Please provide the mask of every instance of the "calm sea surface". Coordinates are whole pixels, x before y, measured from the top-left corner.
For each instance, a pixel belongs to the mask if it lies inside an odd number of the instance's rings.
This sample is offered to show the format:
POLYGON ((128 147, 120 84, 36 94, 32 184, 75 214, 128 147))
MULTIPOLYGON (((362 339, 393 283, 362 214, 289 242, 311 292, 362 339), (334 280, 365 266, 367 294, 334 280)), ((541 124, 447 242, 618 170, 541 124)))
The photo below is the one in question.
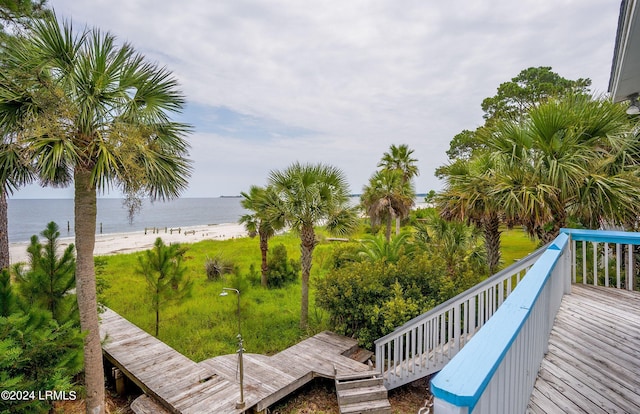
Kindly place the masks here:
MULTIPOLYGON (((234 223, 246 212, 240 205, 242 198, 182 198, 167 202, 150 202, 146 199, 141 210, 134 218, 133 223, 129 222, 127 209, 123 205, 121 199, 106 199, 98 199, 97 232, 99 234, 101 222, 103 233, 129 232, 142 230, 146 227, 173 227, 211 224, 234 223)), ((32 235, 40 233, 49 221, 55 221, 60 229, 61 237, 74 237, 73 199, 8 199, 9 211, 9 242, 28 241, 32 235)))
MULTIPOLYGON (((102 226, 102 233, 114 233, 140 231, 152 227, 173 227, 230 223, 236 223, 241 216, 247 212, 241 205, 242 197, 223 197, 221 198, 182 198, 167 202, 150 202, 145 199, 141 210, 130 224, 127 210, 123 205, 123 200, 111 198, 98 199, 98 209, 96 233, 99 234, 102 226)), ((74 237, 73 199, 8 199, 9 237, 10 242, 27 242, 33 234, 38 235, 50 221, 56 222, 60 229, 61 237, 74 237)), ((353 206, 359 203, 359 196, 352 196, 349 202, 353 206)), ((423 194, 416 197, 416 205, 423 203, 423 194)))

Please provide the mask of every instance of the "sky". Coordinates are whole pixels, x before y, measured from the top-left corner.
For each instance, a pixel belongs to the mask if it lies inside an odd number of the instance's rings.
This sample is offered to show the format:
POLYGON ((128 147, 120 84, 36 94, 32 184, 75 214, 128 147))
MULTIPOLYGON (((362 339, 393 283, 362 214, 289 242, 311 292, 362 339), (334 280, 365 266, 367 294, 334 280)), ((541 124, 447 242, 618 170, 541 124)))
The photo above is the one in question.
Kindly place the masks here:
MULTIPOLYGON (((295 161, 332 164, 345 172, 352 193, 360 193, 389 145, 407 144, 413 150, 420 172, 414 184, 419 194, 442 188, 433 170, 447 163, 446 151, 453 136, 465 129, 474 129, 483 124, 481 100, 495 94, 498 86, 528 67, 551 66, 555 72, 568 79, 590 78, 595 94, 607 93, 620 2, 609 0, 469 0, 442 2, 419 0, 182 0, 48 0, 58 17, 70 20, 78 30, 86 26, 112 32, 121 42, 128 42, 151 61, 172 71, 188 101, 180 120, 190 123, 194 129, 188 138, 194 170, 183 197, 213 197, 238 194, 253 185, 265 185, 271 170, 283 169, 295 161)), ((32 185, 15 192, 14 198, 73 198, 73 189, 50 189, 32 185)), ((117 197, 121 194, 114 190, 101 196, 117 197)))

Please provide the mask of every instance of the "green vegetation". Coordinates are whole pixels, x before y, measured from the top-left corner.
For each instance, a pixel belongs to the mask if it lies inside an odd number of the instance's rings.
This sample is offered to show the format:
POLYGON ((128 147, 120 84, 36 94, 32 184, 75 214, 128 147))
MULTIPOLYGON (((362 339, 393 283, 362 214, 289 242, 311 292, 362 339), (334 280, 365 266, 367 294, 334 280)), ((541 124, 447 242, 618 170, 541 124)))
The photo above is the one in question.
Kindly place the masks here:
MULTIPOLYGON (((220 257, 232 262, 246 280, 247 289, 241 289, 241 300, 243 335, 247 351, 267 354, 276 352, 296 343, 302 334, 298 326, 300 307, 300 284, 292 284, 283 289, 268 289, 260 287, 260 273, 249 276, 251 266, 257 267, 260 263, 259 241, 248 237, 223 241, 204 241, 189 245, 184 257, 185 277, 190 279, 193 284, 191 297, 163 308, 163 326, 158 337, 194 360, 200 360, 219 355, 235 352, 237 324, 235 303, 219 296, 223 287, 234 287, 238 276, 234 273, 226 274, 216 280, 208 280, 205 268, 206 257, 220 257)), ((105 263, 103 274, 109 286, 105 292, 105 304, 151 334, 154 330, 154 315, 149 310, 149 305, 139 299, 146 296, 146 284, 133 270, 143 252, 102 257, 105 263)), ((285 245, 293 259, 299 260, 299 240, 296 235, 287 234, 273 237, 276 243, 285 245)), ((316 319, 311 317, 312 327, 320 330, 326 328, 313 323, 316 319)))
POLYGON ((379 169, 370 177, 369 182, 363 189, 363 193, 361 197, 361 205, 370 219, 373 231, 382 221, 386 222, 385 238, 387 243, 390 242, 392 221, 395 217, 396 227, 396 236, 400 231, 400 224, 402 220, 408 217, 414 204, 415 194, 415 189, 412 181, 414 177, 419 175, 419 171, 416 165, 417 159, 412 158, 413 150, 404 144, 399 146, 391 145, 389 151, 384 153, 378 165, 379 169))
POLYGON ((267 274, 268 278, 268 287, 273 288, 280 288, 290 283, 297 281, 300 273, 300 264, 298 260, 288 259, 288 255, 287 250, 284 244, 277 244, 273 250, 269 258, 267 274))
POLYGON ((343 236, 354 232, 358 224, 356 210, 348 205, 349 193, 347 179, 343 172, 334 166, 323 164, 302 164, 295 162, 282 171, 274 170, 269 173, 269 184, 275 192, 279 201, 279 209, 285 223, 300 236, 301 268, 301 301, 300 326, 303 330, 309 328, 309 284, 313 258, 313 253, 317 243, 315 227, 323 224, 327 231, 333 234, 343 236))
MULTIPOLYGON (((330 312, 317 305, 318 287, 327 279, 330 269, 350 261, 360 247, 360 242, 339 243, 328 242, 323 231, 316 229, 319 242, 314 251, 310 294, 309 331, 301 330, 298 325, 300 314, 300 283, 290 283, 281 288, 261 288, 259 272, 250 272, 252 266, 257 269, 261 262, 258 239, 244 238, 220 241, 203 241, 190 245, 184 258, 185 276, 193 281, 192 296, 179 303, 170 304, 163 309, 163 325, 159 338, 196 361, 235 352, 237 324, 235 303, 219 296, 223 287, 233 287, 238 275, 229 273, 218 280, 208 280, 204 265, 207 257, 219 256, 232 261, 245 281, 245 289, 241 290, 241 310, 243 335, 247 352, 272 354, 294 344, 308 335, 327 329, 333 329, 330 312), (340 251, 351 259, 340 259, 340 251)), ((133 270, 141 253, 104 256, 104 274, 109 286, 105 291, 105 304, 151 334, 154 329, 154 318, 146 303, 140 301, 146 290, 145 283, 133 270)), ((502 233, 505 247, 518 244, 505 257, 523 257, 537 246, 520 229, 502 233)), ((389 295, 385 301, 379 303, 376 320, 389 324, 396 321, 398 313, 387 314, 383 304, 394 305, 410 300, 400 296, 390 270, 386 277, 389 295)), ((293 233, 273 236, 272 243, 285 245, 289 259, 300 260, 299 237, 293 233)), ((419 275, 415 270, 416 280, 441 279, 443 275, 437 275, 431 271, 425 275, 419 275)), ((417 298, 417 291, 408 290, 412 298, 417 298)), ((365 237, 362 229, 354 239, 365 237)), ((411 299, 411 303, 418 303, 418 299, 411 299)), ((442 294, 449 294, 443 289, 442 294)))
POLYGON ((44 246, 40 245, 35 235, 28 249, 31 269, 15 274, 17 283, 13 284, 8 268, 0 271, 0 389, 19 391, 36 395, 23 400, 0 399, 0 413, 48 413, 51 408, 51 402, 37 398, 38 393, 47 390, 79 392, 74 383, 75 377, 82 369, 82 336, 80 332, 77 312, 74 312, 75 296, 69 292, 74 280, 73 245, 65 250, 60 258, 56 254, 58 233, 56 225, 52 221, 42 233, 48 241, 44 246))
POLYGON ((30 244, 27 248, 29 260, 29 267, 27 271, 21 264, 17 264, 13 269, 16 278, 19 282, 18 286, 22 297, 28 306, 40 307, 49 311, 52 318, 60 323, 77 318, 76 296, 69 293, 75 286, 75 268, 74 245, 70 244, 58 257, 58 241, 60 234, 56 222, 50 222, 41 234, 46 240, 45 246, 41 244, 37 236, 33 235, 30 244))
POLYGON ((246 229, 251 237, 259 236, 261 256, 261 285, 264 287, 269 286, 268 275, 269 266, 267 254, 269 247, 269 239, 285 226, 285 219, 280 199, 277 193, 273 187, 264 188, 257 186, 251 186, 249 193, 242 192, 243 199, 240 205, 253 213, 244 215, 240 218, 239 223, 244 224, 246 229))
POLYGON ((452 162, 437 169, 436 175, 445 180, 444 190, 434 198, 442 218, 453 220, 463 220, 474 224, 484 232, 485 248, 490 268, 494 271, 500 259, 500 225, 520 225, 532 236, 544 243, 552 241, 563 227, 574 226, 589 228, 616 226, 629 230, 638 230, 637 206, 640 202, 640 147, 636 122, 627 115, 623 106, 588 94, 589 79, 569 81, 552 72, 548 67, 526 69, 517 77, 501 85, 496 96, 483 101, 486 123, 474 132, 464 131, 452 140, 449 155, 452 162))
POLYGON ((178 244, 165 245, 159 236, 155 241, 153 249, 145 251, 142 255, 138 256, 138 262, 137 273, 143 276, 147 284, 147 292, 150 299, 152 309, 155 314, 155 336, 158 337, 160 322, 160 310, 169 303, 176 302, 189 296, 191 292, 192 283, 189 279, 184 277, 186 270, 183 264, 183 259, 187 249, 178 244))

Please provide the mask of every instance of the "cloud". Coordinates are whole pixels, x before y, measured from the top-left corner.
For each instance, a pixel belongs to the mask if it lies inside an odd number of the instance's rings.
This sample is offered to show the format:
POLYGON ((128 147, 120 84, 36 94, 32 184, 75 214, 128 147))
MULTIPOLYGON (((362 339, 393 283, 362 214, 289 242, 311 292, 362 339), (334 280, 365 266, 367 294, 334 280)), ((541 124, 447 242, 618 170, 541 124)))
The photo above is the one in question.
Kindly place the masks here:
POLYGON ((187 196, 213 196, 239 193, 253 184, 264 184, 268 170, 285 167, 294 160, 331 163, 345 170, 354 192, 359 191, 390 144, 406 143, 415 150, 421 172, 416 188, 421 192, 440 187, 432 172, 445 162, 450 139, 463 129, 473 129, 482 123, 481 100, 494 94, 498 86, 529 66, 550 66, 562 76, 573 79, 586 76, 593 80, 593 90, 606 91, 616 31, 618 6, 606 0, 553 0, 437 2, 380 0, 326 1, 303 2, 291 0, 194 0, 179 2, 160 0, 96 0, 89 2, 50 0, 58 15, 73 19, 75 26, 86 24, 110 31, 148 57, 175 72, 189 102, 184 117, 196 127, 191 139, 195 170, 187 196))

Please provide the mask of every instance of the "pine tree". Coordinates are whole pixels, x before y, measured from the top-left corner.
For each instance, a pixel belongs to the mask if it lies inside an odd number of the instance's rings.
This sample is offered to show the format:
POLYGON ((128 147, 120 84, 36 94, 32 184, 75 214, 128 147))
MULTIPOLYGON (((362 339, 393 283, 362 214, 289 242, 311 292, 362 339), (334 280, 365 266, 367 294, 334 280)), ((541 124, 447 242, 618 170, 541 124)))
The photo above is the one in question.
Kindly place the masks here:
POLYGON ((82 370, 82 335, 72 321, 61 324, 54 320, 47 311, 35 308, 24 311, 17 305, 19 297, 13 293, 9 271, 3 270, 0 275, 0 390, 18 390, 28 393, 32 392, 35 397, 22 401, 13 401, 6 399, 0 399, 0 413, 48 413, 52 408, 49 401, 37 398, 39 391, 46 390, 66 391, 76 393, 72 378, 82 370))
POLYGON ((74 245, 70 244, 58 257, 60 231, 59 233, 56 222, 50 222, 41 233, 45 240, 45 245, 41 244, 37 236, 32 236, 30 244, 27 249, 29 260, 30 269, 25 271, 22 267, 16 267, 16 276, 19 283, 20 291, 28 306, 37 306, 50 312, 52 317, 60 323, 64 323, 72 319, 76 320, 77 307, 75 297, 70 291, 75 287, 75 268, 74 245))
POLYGON ((139 265, 137 272, 145 277, 150 295, 152 308, 155 313, 155 336, 158 337, 160 320, 160 313, 161 307, 170 302, 179 300, 189 295, 192 287, 192 283, 189 279, 184 277, 185 273, 185 269, 182 263, 186 249, 177 244, 166 246, 159 236, 155 241, 153 249, 145 251, 145 255, 139 256, 139 265))

